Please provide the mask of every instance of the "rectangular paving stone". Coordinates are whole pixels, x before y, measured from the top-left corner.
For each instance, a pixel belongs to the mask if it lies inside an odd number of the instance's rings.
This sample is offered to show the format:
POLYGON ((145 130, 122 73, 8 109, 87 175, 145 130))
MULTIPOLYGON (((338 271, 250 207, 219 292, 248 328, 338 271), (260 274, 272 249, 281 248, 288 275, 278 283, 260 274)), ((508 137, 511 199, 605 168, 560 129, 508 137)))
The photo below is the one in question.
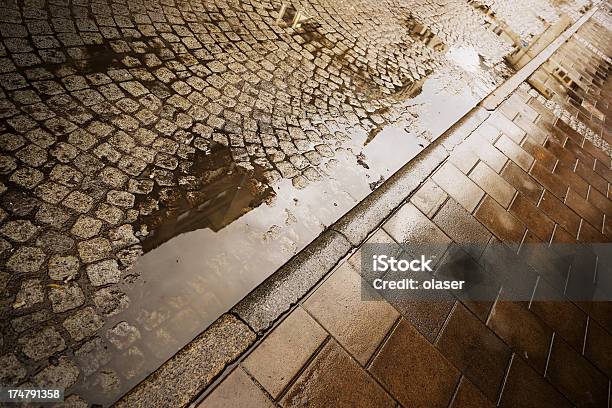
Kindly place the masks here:
POLYGON ((495 401, 500 386, 503 380, 511 352, 501 340, 461 304, 457 304, 436 344, 441 353, 450 361, 491 400, 495 401))
POLYGON ((506 135, 502 135, 495 143, 494 146, 497 148, 520 167, 525 171, 529 170, 535 159, 528 153, 524 151, 521 147, 508 137, 506 135))
POLYGON ((474 152, 472 148, 468 144, 464 144, 457 147, 452 153, 449 157, 449 161, 456 167, 464 173, 464 174, 468 174, 470 170, 474 167, 479 160, 479 158, 474 152))
POLYGON ((522 221, 530 231, 534 233, 538 238, 544 242, 548 242, 552 235, 554 229, 555 223, 541 211, 530 201, 523 194, 519 193, 515 198, 510 207, 509 212, 522 221))
POLYGON ((403 406, 428 407, 447 407, 452 396, 460 376, 459 371, 437 351, 434 346, 424 338, 410 325, 402 319, 374 360, 369 370, 398 400, 403 406))
POLYGON ((203 402, 197 405, 197 408, 222 408, 236 406, 247 408, 273 408, 275 405, 248 376, 241 368, 236 368, 220 385, 215 388, 213 392, 206 397, 203 402))
POLYGON ((534 370, 517 354, 513 358, 500 400, 499 407, 508 408, 514 407, 529 408, 569 408, 572 406, 570 402, 552 386, 539 374, 534 370))
POLYGON ((608 376, 608 378, 612 377, 612 353, 610 353, 610 346, 612 343, 612 335, 608 332, 594 319, 590 319, 585 342, 584 353, 585 357, 588 359, 604 373, 608 376))
POLYGON ((554 140, 555 139, 551 137, 545 142, 544 147, 550 152, 562 163, 570 167, 574 165, 578 157, 577 155, 566 147, 574 141, 568 140, 564 148, 563 142, 554 140))
POLYGON ((488 195, 492 197, 505 208, 508 207, 516 191, 512 186, 508 183, 498 174, 485 164, 483 162, 479 162, 474 169, 470 172, 469 177, 481 187, 488 195))
POLYGON ((475 213, 476 218, 496 236, 501 240, 507 243, 513 247, 521 243, 525 231, 525 227, 518 219, 508 212, 495 201, 487 195, 475 213))
POLYGON ((430 218, 438 211, 447 198, 448 196, 446 192, 431 180, 427 180, 422 187, 418 189, 416 193, 411 197, 410 201, 425 215, 430 218))
POLYGON ((467 139, 471 141, 470 146, 479 158, 497 172, 501 171, 508 160, 506 156, 493 146, 494 141, 496 140, 490 141, 479 139, 467 139))
POLYGON ((362 301, 362 295, 361 278, 351 267, 348 263, 344 263, 310 296, 303 303, 303 307, 358 361, 363 365, 365 365, 399 316, 397 311, 372 290, 371 297, 373 301, 362 301))
POLYGON ((504 342, 510 346, 512 350, 525 360, 537 371, 542 375, 544 374, 549 349, 552 338, 553 331, 541 321, 538 317, 528 310, 527 305, 517 302, 503 301, 499 301, 495 303, 487 324, 504 342))
MULTIPOLYGON (((525 132, 501 112, 499 111, 492 114, 486 122, 490 124, 497 128, 500 132, 504 134, 510 138, 516 143, 521 143, 521 142, 525 135, 525 132)), ((526 109, 530 109, 527 106, 526 109)))
POLYGON ((475 259, 479 259, 482 252, 491 237, 491 233, 460 205, 454 199, 449 199, 435 216, 433 220, 438 227, 455 242, 462 245, 463 249, 472 255, 475 259))
POLYGON ((554 196, 546 190, 538 206, 538 208, 548 215, 551 219, 560 225, 574 237, 577 236, 580 224, 580 217, 554 196))
POLYGON ((451 291, 464 305, 482 321, 485 322, 489 314, 489 311, 501 288, 501 283, 496 278, 495 273, 490 273, 480 265, 460 246, 453 244, 446 253, 443 259, 436 269, 435 275, 438 279, 449 280, 462 280, 466 281, 466 288, 463 290, 455 290, 451 291))
POLYGON ((478 388, 465 377, 462 377, 455 395, 449 408, 491 408, 495 407, 495 404, 486 398, 478 388))
POLYGON ((589 190, 589 185, 584 179, 574 172, 571 168, 560 162, 559 162, 555 168, 554 174, 559 175, 568 186, 577 193, 585 199, 589 190))
POLYGON ((433 181, 441 187, 452 197, 465 208, 468 212, 472 212, 476 207, 484 195, 484 191, 451 163, 447 162, 432 176, 433 181))
POLYGON ((282 391, 305 364, 327 337, 327 332, 312 319, 302 308, 298 307, 286 317, 281 324, 273 330, 263 342, 245 359, 242 365, 266 390, 275 400, 282 391))
POLYGON ((534 296, 534 300, 530 306, 530 310, 539 317, 542 321, 556 332, 556 335, 562 337, 577 350, 581 350, 582 348, 587 321, 587 315, 573 303, 562 297, 561 292, 553 288, 547 283, 541 280, 538 284, 534 296))
POLYGON ((527 136, 521 145, 521 148, 529 154, 542 166, 547 170, 552 171, 558 159, 553 153, 543 147, 538 143, 527 136))
POLYGON ((595 189, 592 185, 588 194, 588 201, 596 207, 605 214, 612 214, 612 200, 609 199, 596 188, 595 189))
POLYGON ((568 187, 566 183, 557 175, 552 173, 548 170, 542 166, 536 161, 532 167, 529 174, 538 182, 557 197, 561 200, 564 200, 566 192, 568 187))
POLYGON ((577 352, 570 347, 562 338, 556 337, 553 343, 546 375, 550 382, 558 389, 574 404, 581 407, 604 407, 608 402, 609 380, 587 360, 577 352))
POLYGON ((590 223, 594 227, 599 231, 603 227, 604 215, 603 213, 589 202, 572 190, 570 189, 566 197, 565 204, 579 215, 590 223))
POLYGON ((515 163, 510 161, 504 169, 502 170, 501 175, 504 179, 535 204, 537 204, 544 189, 541 185, 534 180, 531 176, 521 169, 515 163))
POLYGON ((382 227, 396 242, 400 243, 409 254, 413 256, 417 256, 427 253, 431 254, 439 259, 442 255, 451 241, 435 224, 424 215, 412 204, 409 203, 402 206, 382 227))
POLYGON ((308 401, 308 405, 315 407, 353 407, 357 406, 365 408, 394 408, 396 404, 386 391, 363 370, 356 361, 351 358, 335 341, 330 340, 321 350, 293 384, 280 401, 281 407, 304 407, 304 401, 308 401))
POLYGON ((606 180, 600 175, 591 168, 588 167, 579 160, 577 163, 575 170, 578 175, 591 185, 591 189, 596 189, 601 195, 606 196, 608 193, 608 181, 606 180))
MULTIPOLYGON (((542 116, 539 116, 538 120, 535 123, 522 115, 518 115, 513 121, 516 125, 526 132, 527 136, 533 139, 538 144, 542 145, 546 139, 546 132, 543 125, 544 125, 541 120, 542 116)), ((533 107, 527 105, 531 108, 533 107)), ((540 113, 537 114, 540 115, 540 113)))

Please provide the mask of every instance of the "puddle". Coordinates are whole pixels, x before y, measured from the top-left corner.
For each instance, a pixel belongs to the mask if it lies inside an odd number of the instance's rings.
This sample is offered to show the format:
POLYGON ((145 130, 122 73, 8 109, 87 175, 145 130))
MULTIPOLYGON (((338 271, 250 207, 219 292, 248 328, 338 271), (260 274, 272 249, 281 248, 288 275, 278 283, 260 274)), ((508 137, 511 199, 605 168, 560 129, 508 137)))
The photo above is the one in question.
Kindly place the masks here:
MULTIPOLYGON (((107 319, 100 333, 108 333, 103 341, 108 349, 118 349, 74 390, 90 401, 107 405, 134 386, 191 340, 345 213, 379 186, 472 108, 481 98, 471 82, 483 69, 478 54, 467 48, 448 48, 427 30, 415 24, 412 28, 429 47, 446 53, 447 64, 434 73, 425 73, 419 81, 409 83, 393 97, 393 104, 372 113, 381 117, 392 118, 369 130, 358 126, 348 127, 339 123, 336 131, 349 135, 341 145, 337 145, 333 157, 316 169, 322 181, 309 183, 305 188, 296 189, 291 180, 283 179, 271 184, 266 183, 264 169, 255 165, 249 171, 234 162, 230 148, 219 145, 195 158, 189 174, 193 175, 182 188, 165 191, 156 188, 152 195, 160 196, 159 205, 139 221, 148 228, 149 234, 142 244, 143 254, 131 271, 131 279, 120 285, 130 303, 126 310, 107 319), (460 70, 465 77, 455 77, 460 70)), ((325 40, 316 31, 300 34, 312 44, 325 44, 325 40)), ((366 83, 365 71, 356 76, 366 83)))

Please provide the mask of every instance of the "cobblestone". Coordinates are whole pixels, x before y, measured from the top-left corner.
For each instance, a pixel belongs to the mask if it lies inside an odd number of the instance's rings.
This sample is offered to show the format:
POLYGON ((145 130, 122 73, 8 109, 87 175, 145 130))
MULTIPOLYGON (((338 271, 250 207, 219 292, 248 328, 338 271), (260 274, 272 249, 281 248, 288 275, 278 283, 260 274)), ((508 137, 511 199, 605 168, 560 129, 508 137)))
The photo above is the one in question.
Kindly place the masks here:
POLYGON ((58 287, 51 287, 49 291, 49 298, 52 304, 52 310, 56 313, 64 312, 75 308, 82 305, 85 301, 85 298, 82 290, 77 283, 72 282, 66 285, 58 285, 58 287))
POLYGON ((63 321, 63 325, 70 335, 75 341, 79 341, 92 335, 103 326, 104 322, 102 318, 90 307, 79 310, 70 317, 63 321))
POLYGON ((76 381, 80 371, 72 361, 65 357, 61 357, 56 365, 50 365, 34 376, 34 382, 37 386, 41 387, 62 388, 66 389, 73 385, 76 381))
POLYGON ((18 341, 24 354, 28 357, 34 360, 39 360, 43 358, 48 357, 57 352, 64 350, 66 346, 64 340, 58 331, 52 327, 46 327, 39 331, 35 331, 31 333, 21 336, 18 341))
POLYGON ((87 274, 92 285, 95 286, 100 286, 113 283, 118 283, 120 280, 121 272, 118 267, 117 261, 113 260, 107 260, 98 263, 87 266, 87 274))

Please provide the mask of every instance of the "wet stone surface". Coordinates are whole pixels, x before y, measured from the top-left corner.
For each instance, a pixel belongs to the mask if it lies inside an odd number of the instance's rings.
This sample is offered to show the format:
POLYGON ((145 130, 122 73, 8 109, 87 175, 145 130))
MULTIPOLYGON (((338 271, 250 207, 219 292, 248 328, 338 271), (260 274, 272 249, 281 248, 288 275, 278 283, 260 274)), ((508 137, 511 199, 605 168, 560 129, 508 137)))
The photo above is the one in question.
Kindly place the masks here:
POLYGON ((577 20, 587 2, 575 0, 553 7, 547 0, 482 2, 478 7, 459 0, 394 2, 352 0, 342 5, 327 1, 291 3, 313 18, 296 29, 276 21, 280 3, 211 1, 53 2, 18 0, 0 4, 0 264, 1 312, 0 382, 64 386, 72 400, 109 405, 168 358, 416 154, 493 89, 511 72, 502 58, 536 37, 565 15, 577 20))

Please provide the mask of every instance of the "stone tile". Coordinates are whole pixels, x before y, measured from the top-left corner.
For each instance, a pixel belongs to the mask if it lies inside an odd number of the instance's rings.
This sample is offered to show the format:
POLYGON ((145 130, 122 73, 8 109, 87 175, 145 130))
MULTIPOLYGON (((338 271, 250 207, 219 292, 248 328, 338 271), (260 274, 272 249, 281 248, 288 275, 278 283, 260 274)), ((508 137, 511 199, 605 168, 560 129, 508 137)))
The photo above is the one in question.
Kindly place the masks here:
POLYGON ((587 407, 604 407, 608 402, 608 379, 587 360, 575 351, 561 337, 555 337, 552 348, 546 374, 546 378, 576 406, 587 407))
POLYGON ((479 389, 466 378, 462 377, 459 384, 458 389, 449 408, 492 408, 496 406, 493 403, 485 397, 479 389))
POLYGON ((273 408, 274 404, 268 398, 252 380, 248 376, 242 369, 236 368, 214 391, 205 398, 203 402, 197 405, 198 408, 220 408, 231 407, 258 408, 273 408))
POLYGON ((411 197, 410 201, 425 215, 430 218, 435 214, 442 205, 449 195, 431 180, 427 180, 421 188, 411 197))
POLYGON ((588 191, 589 187, 588 183, 577 174, 571 168, 560 162, 559 162, 555 168, 554 173, 561 177, 566 184, 570 187, 570 189, 579 194, 582 198, 586 198, 588 191))
POLYGON ((275 400, 282 391, 316 351, 326 338, 328 334, 299 306, 243 361, 242 365, 266 390, 275 400))
POLYGON ((491 237, 491 233, 484 227, 478 221, 453 199, 449 199, 433 219, 436 225, 455 242, 462 245, 464 250, 471 254, 475 260, 479 258, 486 245, 491 237))
POLYGON ((564 147, 563 142, 558 142, 551 137, 549 137, 544 144, 543 147, 553 154, 559 161, 561 163, 567 166, 573 166, 577 160, 576 149, 579 149, 578 145, 572 149, 567 148, 574 143, 572 140, 568 140, 564 147))
POLYGON ((608 378, 612 377, 612 353, 610 353, 610 347, 612 344, 612 335, 593 319, 590 319, 589 321, 584 349, 584 356, 588 359, 604 373, 608 376, 608 378))
POLYGON ((512 362, 502 393, 498 407, 507 408, 511 407, 540 408, 548 408, 566 407, 568 408, 572 406, 566 398, 561 394, 517 355, 515 355, 512 362))
POLYGON ((548 150, 544 148, 541 144, 533 140, 528 136, 521 145, 521 148, 535 159, 538 164, 548 171, 552 171, 557 161, 557 157, 552 153, 548 150))
POLYGON ((462 280, 466 282, 466 288, 463 290, 455 290, 451 292, 471 311, 484 323, 489 315, 489 311, 501 288, 501 284, 494 275, 481 266, 462 248, 453 244, 446 253, 444 258, 436 270, 435 275, 438 279, 453 280, 462 280))
POLYGON ((536 143, 543 144, 546 139, 546 132, 539 126, 540 122, 538 118, 537 123, 535 123, 529 119, 522 115, 518 115, 513 121, 515 124, 526 132, 527 136, 534 140, 536 143))
POLYGON ((120 281, 121 273, 116 260, 106 260, 94 264, 88 265, 86 269, 90 281, 93 286, 101 286, 114 283, 118 283, 120 281))
POLYGON ((529 170, 535 159, 531 155, 525 151, 517 144, 515 142, 505 135, 502 135, 496 142, 494 146, 502 152, 522 169, 527 172, 529 170))
POLYGON ((457 304, 437 342, 437 346, 441 353, 452 363, 491 400, 496 400, 498 391, 504 377, 507 365, 511 352, 501 340, 461 304, 457 304))
POLYGON ((419 256, 423 254, 429 254, 433 258, 439 260, 451 241, 435 224, 426 217, 412 204, 408 203, 403 206, 383 225, 383 229, 397 242, 401 244, 406 252, 413 256, 419 256))
POLYGON ((525 231, 525 227, 519 220, 509 213, 494 200, 487 195, 475 213, 475 217, 486 227, 491 231, 501 240, 512 246, 516 246, 521 243, 525 231))
POLYGON ((591 186, 589 190, 588 196, 587 200, 605 214, 612 214, 612 201, 603 194, 597 189, 591 186))
POLYGON ((312 406, 319 406, 350 407, 359 406, 364 408, 385 407, 395 407, 396 405, 392 398, 334 341, 332 340, 327 343, 289 389, 280 402, 281 407, 294 407, 303 406, 305 400, 312 406))
POLYGON ((587 166, 579 160, 576 166, 575 171, 578 175, 584 179, 587 183, 591 185, 591 189, 596 189, 600 193, 605 196, 608 190, 608 181, 597 173, 592 168, 587 166))
POLYGON ((66 285, 56 285, 59 287, 52 287, 49 291, 49 298, 52 304, 52 309, 54 313, 61 313, 73 309, 82 305, 85 301, 85 297, 83 291, 77 283, 73 282, 66 285))
POLYGON ((542 242, 548 242, 552 236, 555 224, 555 223, 542 212, 530 201, 523 194, 519 193, 514 200, 508 211, 525 224, 529 230, 535 234, 542 242))
POLYGON ((365 365, 399 316, 398 312, 380 297, 372 293, 374 301, 362 301, 361 277, 346 262, 337 270, 309 297, 304 301, 303 306, 327 331, 363 365, 365 365))
POLYGON ((76 312, 64 320, 63 325, 73 339, 79 341, 84 339, 93 335, 103 326, 104 322, 102 318, 96 313, 92 307, 87 307, 76 312))
POLYGON ((534 295, 534 300, 530 306, 530 310, 540 318, 546 325, 550 327, 556 332, 556 336, 561 336, 577 350, 581 350, 583 345, 584 335, 587 323, 587 315, 573 303, 568 301, 562 297, 561 293, 554 289, 545 282, 540 281, 534 295))
POLYGON ((577 236, 580 224, 580 217, 550 193, 546 190, 538 206, 538 208, 550 217, 554 221, 560 225, 574 237, 577 236))
POLYGON ((602 212, 589 202, 570 189, 566 198, 565 205, 572 209, 579 215, 590 223, 594 227, 598 230, 601 231, 604 221, 604 215, 602 212))
POLYGON ((476 207, 484 195, 484 191, 454 166, 451 163, 447 162, 433 175, 432 179, 452 197, 465 208, 468 212, 472 212, 476 207))
POLYGON ((58 363, 55 365, 50 365, 45 368, 34 376, 34 384, 39 387, 56 388, 62 388, 66 389, 71 387, 76 381, 80 372, 74 363, 66 357, 60 357, 58 363))
MULTIPOLYGON (((486 123, 490 124, 496 128, 502 133, 506 135, 510 138, 516 143, 520 143, 525 135, 525 131, 520 128, 501 112, 498 111, 492 114, 486 123)), ((524 105, 526 110, 530 109, 528 106, 524 105)))
POLYGON ((472 139, 470 146, 481 160, 484 162, 496 172, 500 172, 509 159, 506 156, 493 146, 494 140, 488 141, 484 140, 472 139))
POLYGON ((558 176, 552 173, 540 165, 540 163, 536 161, 531 170, 530 175, 538 182, 559 199, 564 201, 568 186, 565 182, 558 176))
POLYGON ((498 301, 494 306, 487 324, 491 329, 523 359, 526 361, 537 371, 543 376, 546 365, 549 347, 552 339, 553 331, 531 312, 527 309, 527 305, 518 302, 502 301, 498 301))
POLYGON ((66 347, 65 342, 60 333, 53 327, 46 327, 36 331, 24 334, 18 339, 18 343, 26 356, 34 360, 40 360, 50 356, 57 352, 63 351, 66 347))
POLYGON ((503 178, 531 201, 536 204, 538 203, 543 190, 543 187, 525 172, 512 162, 509 162, 507 166, 502 170, 501 175, 503 178))
POLYGON ((483 162, 479 162, 474 169, 470 172, 469 177, 481 188, 489 195, 492 197, 505 208, 507 208, 511 201, 516 191, 512 186, 483 162))
POLYGON ((394 256, 399 257, 403 250, 401 246, 397 243, 382 229, 378 229, 364 244, 368 244, 369 249, 368 250, 363 246, 358 249, 354 254, 349 257, 348 262, 354 270, 358 272, 361 276, 369 281, 379 277, 379 273, 373 272, 365 276, 362 267, 362 256, 366 256, 366 259, 370 259, 378 251, 390 251, 394 256))
POLYGON ((414 327, 402 319, 371 364, 370 371, 398 400, 403 406, 447 407, 456 387, 460 374, 455 367, 441 355, 435 347, 417 332, 414 327))
POLYGON ((450 156, 449 160, 451 163, 465 174, 468 174, 470 170, 474 167, 479 160, 479 157, 475 154, 473 150, 470 146, 466 144, 462 144, 457 147, 450 156))
POLYGON ((25 367, 17 358, 14 353, 9 353, 4 355, 0 356, 0 381, 2 381, 2 384, 6 384, 9 386, 16 386, 26 377, 27 371, 25 367))

